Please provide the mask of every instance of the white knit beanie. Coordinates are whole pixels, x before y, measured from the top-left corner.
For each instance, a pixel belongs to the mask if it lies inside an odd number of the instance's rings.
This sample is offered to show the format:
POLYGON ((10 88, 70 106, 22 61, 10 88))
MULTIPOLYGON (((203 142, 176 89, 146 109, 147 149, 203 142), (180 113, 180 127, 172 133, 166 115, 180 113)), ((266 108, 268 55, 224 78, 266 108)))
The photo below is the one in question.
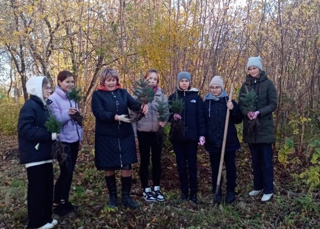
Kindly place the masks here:
POLYGON ((211 87, 213 84, 219 85, 222 89, 223 91, 224 88, 223 81, 221 77, 222 76, 214 76, 211 81, 210 84, 211 87))
POLYGON ((249 57, 248 59, 247 68, 251 67, 252 66, 258 67, 261 71, 262 69, 262 60, 260 56, 256 56, 258 57, 249 57))

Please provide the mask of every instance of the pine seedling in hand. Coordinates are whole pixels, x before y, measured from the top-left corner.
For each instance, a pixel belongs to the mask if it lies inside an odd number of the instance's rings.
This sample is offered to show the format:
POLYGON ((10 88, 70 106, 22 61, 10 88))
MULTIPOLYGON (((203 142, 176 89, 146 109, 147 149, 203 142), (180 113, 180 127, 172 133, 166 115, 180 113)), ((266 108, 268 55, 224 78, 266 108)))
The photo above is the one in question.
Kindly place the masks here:
POLYGON ((137 97, 137 101, 143 104, 146 104, 152 101, 153 101, 155 94, 153 87, 149 86, 149 85, 148 81, 144 79, 141 79, 135 82, 135 88, 133 92, 133 94, 137 97))
MULTIPOLYGON (((170 114, 169 108, 170 108, 168 101, 163 98, 160 100, 156 99, 156 104, 155 108, 158 114, 158 121, 161 122, 167 122, 169 118, 170 114)), ((159 130, 158 128, 157 134, 159 134, 163 139, 165 136, 164 129, 163 127, 159 125, 159 130)))
POLYGON ((177 114, 181 115, 182 113, 183 107, 184 109, 184 104, 182 100, 183 99, 179 99, 176 95, 176 98, 171 101, 170 107, 171 113, 176 114, 177 114))
POLYGON ((170 109, 173 116, 173 117, 171 120, 171 125, 170 138, 174 138, 176 136, 184 136, 185 132, 185 128, 184 124, 181 119, 182 112, 184 108, 184 104, 182 100, 183 99, 179 99, 177 94, 176 93, 176 98, 172 99, 170 105, 170 109))
POLYGON ((82 97, 81 93, 82 95, 82 93, 80 88, 75 87, 74 86, 71 90, 66 93, 66 96, 68 100, 72 100, 76 102, 74 103, 79 103, 81 101, 82 97))
MULTIPOLYGON (((246 88, 245 86, 246 92, 247 93, 242 93, 240 96, 239 100, 241 101, 243 109, 243 111, 246 115, 249 112, 253 112, 257 110, 258 97, 254 89, 248 90, 247 86, 246 88)), ((249 124, 248 133, 253 133, 254 130, 259 128, 259 120, 257 119, 250 120, 249 118, 249 124)))
MULTIPOLYGON (((75 103, 79 104, 82 98, 82 93, 80 88, 74 87, 70 90, 70 91, 66 93, 66 96, 68 100, 72 100, 76 102, 75 103)), ((73 119, 73 120, 77 122, 81 127, 83 122, 84 117, 81 115, 79 111, 77 111, 77 112, 69 116, 73 119)), ((71 107, 71 102, 70 105, 71 107)))
POLYGON ((256 93, 253 89, 249 90, 246 87, 246 93, 242 93, 240 96, 240 100, 244 109, 244 113, 246 114, 251 111, 255 111, 258 102, 258 98, 256 93))
MULTIPOLYGON (((149 85, 148 81, 144 79, 141 79, 135 82, 135 87, 133 93, 136 98, 136 100, 142 104, 142 107, 152 101, 153 101, 155 94, 153 87, 149 86, 149 85)), ((144 117, 144 115, 141 108, 137 113, 136 111, 137 115, 136 118, 133 120, 136 121, 136 122, 140 120, 144 117)))
POLYGON ((169 118, 170 114, 169 109, 170 108, 168 102, 162 98, 162 100, 158 100, 157 98, 156 103, 157 103, 156 107, 156 111, 158 112, 158 118, 159 122, 167 122, 169 118))
POLYGON ((50 113, 48 120, 44 123, 46 124, 44 124, 48 131, 52 133, 57 133, 58 135, 61 131, 62 125, 62 123, 57 120, 56 117, 51 114, 50 113))
MULTIPOLYGON (((65 146, 60 140, 58 136, 57 139, 53 144, 52 147, 51 155, 53 159, 58 159, 61 163, 65 161, 67 159, 67 155, 65 152, 65 146)), ((56 117, 51 114, 50 115, 48 119, 45 123, 45 126, 49 132, 59 134, 61 131, 62 127, 62 123, 57 120, 56 117)))

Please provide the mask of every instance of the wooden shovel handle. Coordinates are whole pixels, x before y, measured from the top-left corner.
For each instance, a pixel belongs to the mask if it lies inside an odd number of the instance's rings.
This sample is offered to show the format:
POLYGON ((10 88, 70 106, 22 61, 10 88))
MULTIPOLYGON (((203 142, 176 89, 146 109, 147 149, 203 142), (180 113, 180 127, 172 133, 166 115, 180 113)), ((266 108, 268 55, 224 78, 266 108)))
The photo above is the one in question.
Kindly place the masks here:
MULTIPOLYGON (((222 147, 221 152, 221 156, 220 160, 219 169, 217 180, 216 191, 216 195, 219 192, 221 179, 222 169, 224 158, 226 143, 227 132, 228 128, 230 112, 229 108, 227 108, 227 110, 225 122, 224 131, 222 147)), ((233 89, 233 83, 232 83, 229 97, 229 101, 232 101, 233 89)))

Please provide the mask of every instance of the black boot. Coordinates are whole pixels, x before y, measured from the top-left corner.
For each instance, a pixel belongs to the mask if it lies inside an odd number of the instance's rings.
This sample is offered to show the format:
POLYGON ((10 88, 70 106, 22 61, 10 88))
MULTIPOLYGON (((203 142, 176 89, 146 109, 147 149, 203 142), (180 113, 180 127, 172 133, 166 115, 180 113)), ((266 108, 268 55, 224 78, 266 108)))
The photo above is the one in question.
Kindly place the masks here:
POLYGON ((189 197, 189 191, 187 190, 182 190, 181 193, 181 200, 184 201, 188 201, 189 197))
POLYGON ((115 175, 111 175, 113 176, 106 176, 105 178, 107 185, 107 186, 109 193, 109 202, 108 206, 111 208, 115 208, 117 205, 117 197, 116 180, 115 175))
POLYGON ((228 190, 227 193, 226 199, 226 203, 231 204, 235 199, 235 192, 232 190, 228 190))
POLYGON ((190 194, 190 200, 195 204, 197 204, 198 201, 197 196, 197 192, 195 191, 191 191, 190 194))
POLYGON ((139 206, 139 204, 133 200, 130 196, 131 187, 132 183, 132 178, 131 176, 129 177, 121 177, 122 187, 122 204, 126 207, 128 207, 132 209, 137 209, 139 206))

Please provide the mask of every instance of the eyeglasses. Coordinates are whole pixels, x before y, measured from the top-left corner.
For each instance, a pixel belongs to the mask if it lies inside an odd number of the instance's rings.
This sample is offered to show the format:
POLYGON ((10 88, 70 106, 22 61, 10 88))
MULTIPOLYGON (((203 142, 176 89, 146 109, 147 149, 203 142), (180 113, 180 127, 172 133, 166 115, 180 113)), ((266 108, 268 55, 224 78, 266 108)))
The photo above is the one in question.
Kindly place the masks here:
POLYGON ((43 88, 48 91, 52 91, 52 88, 50 87, 45 87, 47 88, 43 88))
POLYGON ((210 86, 210 89, 220 89, 222 87, 218 86, 210 86))

